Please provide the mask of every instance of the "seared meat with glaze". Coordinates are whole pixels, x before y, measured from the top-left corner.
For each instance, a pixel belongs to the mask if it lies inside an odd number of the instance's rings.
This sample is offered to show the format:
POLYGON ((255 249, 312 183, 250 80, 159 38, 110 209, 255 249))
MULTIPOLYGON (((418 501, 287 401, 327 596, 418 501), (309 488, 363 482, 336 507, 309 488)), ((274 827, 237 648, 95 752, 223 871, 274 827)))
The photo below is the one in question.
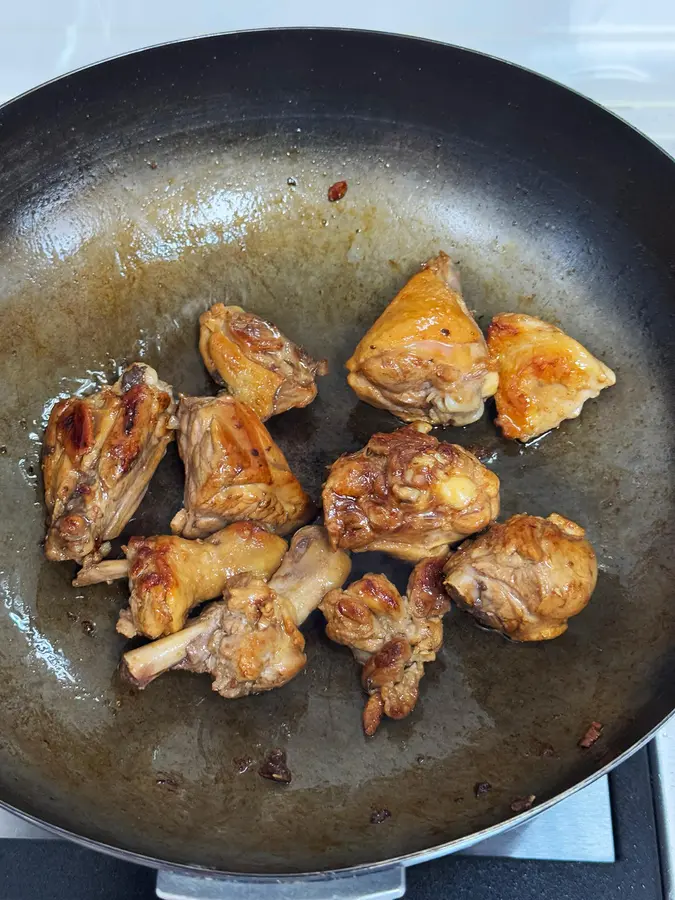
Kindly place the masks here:
POLYGON ((204 537, 234 521, 243 520, 255 521, 279 534, 286 534, 305 524, 314 515, 315 507, 291 471, 283 454, 255 413, 229 395, 223 394, 212 398, 181 397, 178 412, 178 449, 185 465, 185 508, 179 511, 171 523, 171 530, 187 538, 204 537))
POLYGON ((327 620, 326 633, 330 639, 351 648, 357 661, 363 665, 361 677, 363 687, 369 696, 363 712, 363 727, 367 736, 375 733, 383 715, 396 719, 404 718, 415 708, 419 693, 419 683, 424 673, 424 664, 434 660, 443 640, 442 616, 450 606, 442 584, 443 556, 421 561, 411 575, 406 598, 402 597, 394 586, 384 575, 368 574, 344 590, 332 590, 324 598, 319 606, 327 620))
POLYGON ((350 571, 350 561, 347 553, 331 551, 325 530, 319 526, 308 526, 297 532, 278 571, 268 583, 250 574, 239 575, 229 581, 224 590, 224 599, 208 605, 198 617, 180 632, 124 654, 124 664, 127 675, 141 689, 165 670, 172 668, 210 674, 213 678, 213 688, 226 698, 234 698, 271 689, 285 684, 305 666, 304 639, 298 627, 319 603, 326 592, 343 584, 350 571))
POLYGON ((587 351, 582 345, 558 328, 535 317, 523 314, 503 313, 494 318, 488 329, 488 347, 499 372, 499 387, 495 398, 498 415, 496 422, 506 437, 526 442, 560 425, 562 421, 578 417, 586 400, 597 397, 603 389, 615 384, 616 378, 613 371, 587 351))
POLYGON ((200 316, 200 349, 205 365, 213 378, 225 386, 234 397, 249 406, 263 420, 292 408, 308 406, 317 395, 316 376, 327 374, 328 366, 326 360, 316 361, 282 334, 276 326, 237 306, 228 306, 218 303, 200 316))
POLYGON ((483 625, 497 630, 516 641, 537 641, 555 638, 568 628, 568 618, 581 612, 589 602, 597 581, 597 567, 595 554, 581 527, 557 514, 543 518, 521 514, 513 517, 503 524, 495 524, 473 541, 466 541, 445 565, 445 586, 451 598, 462 608, 468 611, 483 625))
POLYGON ((142 363, 134 363, 125 370, 116 383, 85 397, 72 397, 60 401, 53 407, 45 433, 42 463, 46 505, 49 519, 45 548, 47 558, 55 561, 74 560, 80 563, 99 559, 110 551, 107 542, 119 535, 140 504, 155 471, 173 437, 175 404, 170 386, 160 381, 154 369, 142 363))
POLYGON ((73 584, 83 586, 129 576, 130 608, 121 612, 116 630, 130 638, 139 633, 153 639, 178 631, 184 626, 190 609, 219 595, 230 578, 243 572, 264 578, 269 577, 279 566, 288 545, 282 538, 253 523, 237 522, 203 540, 188 540, 175 536, 131 537, 124 549, 126 560, 107 561, 81 570, 73 584))
POLYGON ((442 252, 428 261, 422 270, 411 278, 362 339, 347 364, 349 384, 362 401, 390 411, 405 422, 425 421, 433 425, 442 424, 466 425, 479 419, 483 412, 485 399, 493 395, 497 388, 498 378, 482 333, 463 300, 458 271, 446 254, 442 252))
POLYGON ((323 490, 324 519, 333 547, 361 551, 379 550, 412 562, 447 551, 448 545, 484 528, 497 517, 499 510, 499 479, 461 446, 443 443, 425 432, 430 427, 419 423, 415 426, 405 426, 392 433, 376 433, 361 451, 340 457, 332 466, 323 490))

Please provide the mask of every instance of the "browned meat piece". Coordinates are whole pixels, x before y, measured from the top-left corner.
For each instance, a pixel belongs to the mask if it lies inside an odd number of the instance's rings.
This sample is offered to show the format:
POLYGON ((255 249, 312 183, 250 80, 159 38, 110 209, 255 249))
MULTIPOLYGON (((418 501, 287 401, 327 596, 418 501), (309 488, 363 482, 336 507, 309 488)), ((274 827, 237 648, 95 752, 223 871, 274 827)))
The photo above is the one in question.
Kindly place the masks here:
POLYGON ((306 661, 304 650, 305 640, 293 618, 292 608, 287 600, 274 592, 262 579, 243 573, 230 580, 223 592, 223 601, 210 604, 197 619, 201 632, 190 640, 184 657, 173 667, 201 674, 211 674, 214 678, 212 688, 226 698, 231 699, 283 686, 304 668, 306 661))
POLYGON ((137 687, 144 687, 161 673, 171 668, 210 674, 213 678, 213 688, 226 698, 234 698, 283 686, 305 666, 304 639, 298 627, 319 603, 326 592, 343 584, 350 571, 349 555, 330 548, 325 530, 319 526, 308 526, 297 532, 278 571, 267 585, 261 578, 246 574, 237 576, 228 582, 223 592, 224 600, 208 605, 199 617, 178 633, 124 654, 125 671, 137 687))
POLYGON ((423 560, 413 572, 408 583, 407 596, 403 597, 384 575, 368 574, 344 590, 331 590, 319 605, 327 621, 326 632, 330 639, 351 648, 357 661, 363 665, 361 678, 364 689, 369 695, 363 713, 363 724, 366 735, 374 735, 383 715, 396 719, 405 718, 416 705, 419 693, 419 683, 424 673, 424 664, 434 660, 443 640, 442 615, 450 606, 439 581, 439 571, 443 559, 423 560))
POLYGON ((157 373, 144 363, 134 363, 125 370, 117 382, 83 398, 73 397, 61 401, 54 406, 45 432, 42 465, 49 522, 45 547, 46 557, 51 560, 95 561, 110 552, 106 542, 118 536, 138 507, 174 433, 175 423, 175 406, 171 387, 158 379, 157 373))
POLYGON ((433 424, 467 425, 483 415, 484 400, 496 392, 498 381, 496 369, 490 358, 483 335, 463 300, 458 272, 446 253, 442 253, 428 261, 423 269, 411 278, 362 339, 347 365, 349 371, 348 382, 360 399, 374 406, 387 409, 405 422, 424 421, 433 424))
POLYGON ((185 508, 179 511, 171 523, 171 530, 187 538, 205 537, 229 523, 240 520, 254 521, 279 534, 286 534, 305 524, 314 515, 315 507, 291 471, 283 454, 255 413, 229 395, 223 394, 213 398, 181 397, 178 414, 178 449, 185 465, 185 508))
POLYGON ((449 611, 450 602, 444 586, 444 567, 446 560, 445 554, 424 559, 415 566, 410 576, 407 587, 407 599, 414 616, 420 619, 444 615, 449 611))
POLYGON ((463 544, 449 559, 445 567, 445 586, 451 598, 462 608, 470 612, 481 624, 499 631, 516 641, 537 641, 555 638, 567 629, 569 618, 586 608, 596 584, 597 566, 595 554, 581 527, 557 514, 544 518, 520 514, 501 524, 493 524, 484 535, 463 544))
POLYGON ((506 437, 526 442, 560 425, 563 420, 578 417, 586 400, 597 397, 602 390, 615 384, 616 378, 613 371, 587 351, 582 345, 558 328, 535 317, 523 314, 503 313, 494 318, 488 330, 488 346, 499 372, 500 379, 496 399, 498 416, 496 422, 506 437))
POLYGON ((308 406, 317 395, 315 377, 327 374, 328 366, 325 360, 316 361, 282 334, 276 326, 237 306, 228 306, 218 303, 200 316, 200 350, 208 371, 215 380, 224 385, 234 397, 249 406, 263 420, 292 408, 308 406))
POLYGON ((131 595, 129 610, 123 610, 116 629, 129 638, 139 634, 154 638, 174 633, 183 627, 192 608, 219 595, 230 578, 240 573, 249 573, 254 577, 268 578, 279 566, 288 546, 282 538, 253 523, 237 522, 203 540, 190 541, 176 536, 132 537, 124 549, 126 560, 107 561, 80 571, 73 585, 82 586, 128 576, 131 595))
POLYGON ((450 544, 485 528, 499 513, 499 479, 471 454, 460 446, 440 442, 425 432, 430 427, 419 423, 388 434, 375 434, 363 450, 339 458, 332 466, 323 490, 324 517, 333 547, 357 551, 378 550, 414 562, 428 556, 444 553, 450 544))

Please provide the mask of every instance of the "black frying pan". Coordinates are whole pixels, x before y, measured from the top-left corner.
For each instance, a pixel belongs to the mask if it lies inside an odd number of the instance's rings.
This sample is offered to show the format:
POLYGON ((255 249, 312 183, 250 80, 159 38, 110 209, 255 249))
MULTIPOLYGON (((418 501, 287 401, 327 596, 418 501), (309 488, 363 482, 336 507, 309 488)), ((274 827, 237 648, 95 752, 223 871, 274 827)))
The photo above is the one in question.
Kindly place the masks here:
MULTIPOLYGON (((2 501, 0 532, 0 795, 4 803, 86 841, 148 861, 233 872, 290 873, 363 866, 492 833, 513 819, 512 800, 535 793, 535 811, 612 765, 645 740, 674 708, 675 625, 672 481, 675 253, 675 165, 664 153, 603 109, 547 80, 485 56, 424 41, 358 32, 301 30, 224 35, 154 48, 80 71, 23 96, 0 110, 0 486, 2 501), (49 400, 109 377, 124 360, 145 359, 183 393, 214 392, 197 352, 196 319, 208 303, 227 298, 270 318, 315 356, 328 356, 332 369, 312 407, 275 417, 270 428, 304 483, 317 496, 327 463, 398 423, 388 415, 359 403, 346 386, 342 365, 366 328, 420 263, 443 248, 459 261, 467 300, 484 325, 497 310, 523 310, 561 324, 618 372, 618 384, 557 431, 527 449, 500 439, 489 420, 441 434, 455 442, 487 446, 502 482, 503 514, 560 512, 586 526, 601 561, 598 587, 589 608, 554 642, 522 647, 480 630, 458 611, 447 617, 445 648, 424 679, 415 714, 363 738, 358 670, 348 652, 325 640, 319 615, 307 626, 309 667, 284 690, 228 703, 212 693, 207 678, 172 673, 135 694, 115 674, 124 642, 113 630, 125 585, 73 590, 70 566, 45 563, 38 451, 49 400), (294 782, 287 788, 237 770, 236 758, 261 756, 273 746, 286 748, 294 782), (592 719, 604 724, 603 738, 586 752, 576 744, 592 719), (342 178, 350 185, 345 200, 329 205, 326 188, 342 178), (370 813, 386 806, 392 817, 375 827, 370 813), (473 785, 485 780, 494 788, 477 800, 473 785)), ((172 447, 129 531, 145 534, 165 531, 182 493, 181 468, 172 447)), ((353 575, 382 570, 403 586, 409 570, 381 555, 355 555, 353 575)))

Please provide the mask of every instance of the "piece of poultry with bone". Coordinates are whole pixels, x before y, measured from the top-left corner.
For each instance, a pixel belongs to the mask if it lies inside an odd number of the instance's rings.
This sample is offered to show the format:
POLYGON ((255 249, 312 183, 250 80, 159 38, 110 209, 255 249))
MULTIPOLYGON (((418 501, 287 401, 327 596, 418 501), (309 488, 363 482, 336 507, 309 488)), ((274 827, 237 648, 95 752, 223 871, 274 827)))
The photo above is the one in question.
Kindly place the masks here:
POLYGON ((295 407, 305 407, 315 399, 317 392, 316 377, 327 374, 328 366, 325 360, 317 361, 286 337, 275 325, 237 306, 227 306, 218 302, 200 316, 200 351, 206 367, 214 380, 225 386, 236 399, 246 404, 263 420, 295 407))
POLYGON ((498 381, 497 369, 490 358, 484 336, 463 300, 458 270, 446 253, 441 252, 412 277, 391 302, 362 339, 347 364, 349 384, 362 401, 389 411, 405 422, 424 421, 433 425, 468 425, 483 415, 484 401, 496 392, 498 381))
POLYGON ((184 626, 191 609, 220 595, 230 577, 243 572, 265 579, 277 570, 288 547, 284 539, 253 523, 237 522, 203 540, 189 540, 175 536, 131 537, 123 549, 127 559, 106 561, 81 570, 73 583, 79 587, 129 577, 130 607, 122 611, 117 626, 117 631, 129 637, 141 634, 153 639, 179 631, 184 626))
POLYGON ((425 664, 434 660, 443 640, 442 616, 450 606, 441 581, 444 556, 421 560, 410 575, 406 596, 402 596, 391 582, 382 574, 368 574, 343 590, 333 590, 324 597, 320 607, 327 621, 326 632, 331 640, 351 648, 356 659, 362 666, 361 680, 368 697, 363 713, 363 727, 367 735, 373 735, 384 716, 395 719, 407 717, 416 705, 425 664))
POLYGON ((49 519, 45 548, 47 558, 54 561, 74 560, 80 563, 98 561, 110 551, 110 541, 118 537, 138 507, 174 433, 176 422, 172 388, 159 379, 154 369, 142 363, 135 363, 124 370, 117 382, 85 397, 74 396, 60 401, 52 409, 44 437, 42 465, 46 505, 49 519))
POLYGON ((452 600, 461 608, 471 613, 481 625, 494 629, 517 641, 540 641, 555 638, 567 630, 569 618, 581 612, 589 602, 597 580, 596 556, 583 528, 560 515, 552 514, 545 518, 521 514, 493 525, 484 534, 466 542, 450 556, 445 566, 445 587, 452 600))
POLYGON ((225 393, 214 397, 181 397, 178 412, 178 448, 185 467, 184 508, 179 511, 171 522, 172 531, 187 538, 205 537, 235 521, 247 520, 256 522, 279 534, 288 534, 308 522, 314 515, 315 507, 291 471, 283 454, 257 415, 248 407, 225 393))
POLYGON ((304 638, 298 628, 331 589, 341 587, 348 576, 351 567, 348 553, 331 550, 325 530, 320 526, 307 526, 296 533, 280 567, 269 582, 249 574, 236 575, 225 587, 222 600, 211 603, 181 631, 126 653, 123 658, 123 670, 135 686, 142 688, 164 672, 173 669, 210 674, 213 679, 213 690, 230 699, 283 686, 305 666, 304 638))
POLYGON ((331 467, 323 491, 324 519, 333 547, 358 551, 379 550, 412 562, 448 551, 448 546, 484 528, 497 517, 499 510, 499 478, 461 446, 440 442, 428 432, 430 426, 418 423, 392 432, 374 434, 363 450, 340 457, 331 467))
POLYGON ((530 315, 503 312, 494 318, 488 329, 488 347, 499 372, 499 387, 495 397, 498 416, 496 422, 505 437, 527 442, 560 425, 564 420, 578 417, 585 402, 616 383, 615 373, 579 343, 555 326, 530 315))

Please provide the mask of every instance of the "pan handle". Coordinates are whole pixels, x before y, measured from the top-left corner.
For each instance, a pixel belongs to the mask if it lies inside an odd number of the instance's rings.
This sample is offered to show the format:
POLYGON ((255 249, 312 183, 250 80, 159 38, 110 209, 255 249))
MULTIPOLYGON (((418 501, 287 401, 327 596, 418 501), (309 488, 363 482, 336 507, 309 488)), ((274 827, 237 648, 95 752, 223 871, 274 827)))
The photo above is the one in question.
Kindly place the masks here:
POLYGON ((157 877, 156 896, 162 900, 264 900, 394 900, 404 896, 406 887, 405 868, 399 865, 379 869, 375 871, 342 876, 317 876, 276 878, 195 876, 167 870, 159 870, 157 877))

